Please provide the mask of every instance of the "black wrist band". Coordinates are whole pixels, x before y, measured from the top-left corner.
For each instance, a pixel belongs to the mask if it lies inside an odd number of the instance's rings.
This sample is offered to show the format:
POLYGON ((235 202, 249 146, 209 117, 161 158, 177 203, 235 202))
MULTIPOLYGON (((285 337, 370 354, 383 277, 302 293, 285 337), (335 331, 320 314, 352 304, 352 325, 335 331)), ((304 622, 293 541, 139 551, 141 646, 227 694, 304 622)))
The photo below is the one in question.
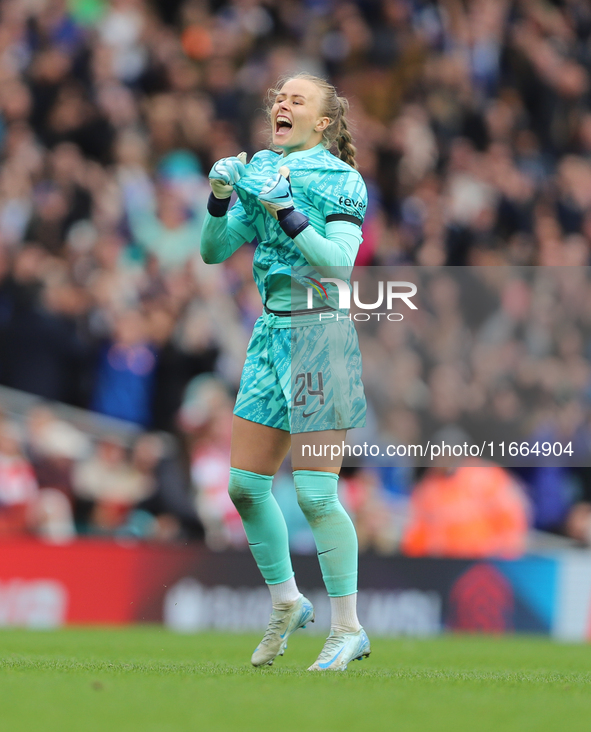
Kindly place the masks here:
POLYGON ((289 237, 293 239, 309 225, 309 218, 302 213, 292 208, 278 211, 278 217, 279 223, 282 229, 289 237))
POLYGON ((280 223, 290 214, 294 211, 294 207, 292 205, 291 207, 280 209, 277 212, 277 217, 280 223))
POLYGON ((207 209, 210 214, 214 217, 224 217, 227 213, 231 198, 231 197, 220 199, 215 197, 212 191, 209 197, 207 205, 207 209))

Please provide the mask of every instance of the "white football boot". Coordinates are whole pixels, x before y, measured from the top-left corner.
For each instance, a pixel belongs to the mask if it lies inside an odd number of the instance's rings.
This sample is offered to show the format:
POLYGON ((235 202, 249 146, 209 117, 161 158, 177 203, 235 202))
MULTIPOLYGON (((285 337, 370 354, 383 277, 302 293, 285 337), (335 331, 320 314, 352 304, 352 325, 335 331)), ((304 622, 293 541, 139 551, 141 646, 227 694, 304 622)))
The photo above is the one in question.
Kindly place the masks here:
POLYGON ((261 641, 253 653, 251 660, 252 666, 272 665, 275 658, 279 655, 283 655, 286 648, 289 636, 299 628, 304 628, 308 622, 314 622, 314 609, 310 601, 301 594, 293 606, 285 610, 273 609, 266 631, 261 641))
POLYGON ((370 643, 364 628, 360 628, 357 632, 331 631, 318 658, 314 664, 309 667, 308 671, 327 670, 344 671, 351 660, 361 660, 371 654, 370 643))

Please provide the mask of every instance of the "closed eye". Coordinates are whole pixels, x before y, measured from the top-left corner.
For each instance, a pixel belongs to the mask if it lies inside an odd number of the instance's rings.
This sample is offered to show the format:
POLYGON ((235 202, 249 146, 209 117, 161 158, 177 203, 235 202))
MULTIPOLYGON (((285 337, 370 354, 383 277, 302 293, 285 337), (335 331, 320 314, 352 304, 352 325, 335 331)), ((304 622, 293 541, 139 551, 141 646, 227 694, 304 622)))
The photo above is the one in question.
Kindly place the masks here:
MULTIPOLYGON (((291 104, 302 104, 305 102, 304 98, 299 95, 298 94, 297 98, 292 98, 291 104)), ((281 96, 277 96, 275 100, 275 104, 281 103, 281 102, 286 100, 288 96, 284 95, 279 95, 281 96)))

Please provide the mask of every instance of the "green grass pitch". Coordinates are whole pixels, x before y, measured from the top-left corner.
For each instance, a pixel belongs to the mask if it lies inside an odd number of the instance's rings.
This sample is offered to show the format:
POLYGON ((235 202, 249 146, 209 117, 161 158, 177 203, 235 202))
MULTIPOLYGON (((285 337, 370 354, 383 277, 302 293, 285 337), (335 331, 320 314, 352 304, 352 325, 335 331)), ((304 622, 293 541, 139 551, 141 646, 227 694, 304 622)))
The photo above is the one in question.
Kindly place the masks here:
POLYGON ((5 732, 196 732, 261 732, 265 730, 309 732, 378 731, 415 732, 588 732, 591 728, 591 648, 583 645, 562 645, 536 638, 444 637, 426 640, 372 638, 372 657, 362 662, 353 662, 344 674, 310 674, 304 669, 315 659, 323 639, 300 631, 291 638, 288 652, 271 667, 252 670, 248 658, 259 637, 224 634, 177 635, 153 626, 129 629, 70 629, 55 631, 3 630, 0 634, 0 731, 5 732))

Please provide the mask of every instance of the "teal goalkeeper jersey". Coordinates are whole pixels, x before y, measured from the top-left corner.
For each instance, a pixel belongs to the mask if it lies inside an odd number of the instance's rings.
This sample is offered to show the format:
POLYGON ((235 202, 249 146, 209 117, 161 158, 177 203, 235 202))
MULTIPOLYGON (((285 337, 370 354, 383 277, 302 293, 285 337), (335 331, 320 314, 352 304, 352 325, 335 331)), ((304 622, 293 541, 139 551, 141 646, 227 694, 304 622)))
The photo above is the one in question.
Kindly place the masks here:
MULTIPOLYGON (((255 154, 246 167, 246 172, 236 186, 238 200, 229 211, 229 228, 249 242, 256 238, 258 243, 253 262, 253 275, 263 302, 273 309, 298 309, 306 306, 304 298, 297 297, 299 303, 294 306, 293 268, 302 268, 301 273, 318 263, 306 259, 294 241, 284 233, 279 224, 264 208, 257 197, 264 184, 283 166, 289 167, 295 209, 306 215, 317 234, 325 238, 331 223, 343 222, 361 228, 367 205, 367 190, 361 174, 319 144, 312 149, 291 153, 285 157, 268 149, 255 154)), ((345 261, 333 263, 352 268, 361 239, 360 229, 359 237, 352 251, 345 255, 345 261)), ((315 306, 327 303, 315 300, 315 306)))

